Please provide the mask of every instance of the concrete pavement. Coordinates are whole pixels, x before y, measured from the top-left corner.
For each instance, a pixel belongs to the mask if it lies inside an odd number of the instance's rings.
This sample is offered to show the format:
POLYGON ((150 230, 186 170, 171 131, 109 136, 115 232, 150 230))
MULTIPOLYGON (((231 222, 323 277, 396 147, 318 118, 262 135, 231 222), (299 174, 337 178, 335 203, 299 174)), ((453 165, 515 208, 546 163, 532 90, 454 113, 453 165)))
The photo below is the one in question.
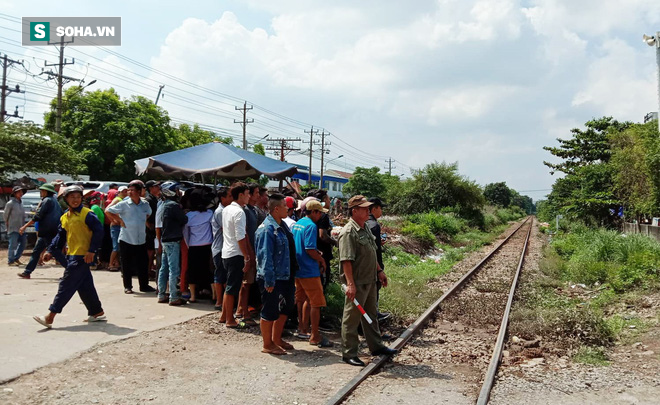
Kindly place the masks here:
MULTIPOLYGON (((177 307, 157 303, 156 293, 137 293, 137 280, 134 280, 135 295, 124 295, 120 272, 93 271, 94 281, 108 321, 89 324, 82 321, 87 318, 86 308, 76 294, 55 320, 52 330, 45 329, 31 318, 35 315, 45 316, 57 290, 59 278, 63 271, 63 267, 52 265, 37 268, 29 280, 19 279, 16 274, 23 269, 7 266, 6 248, 0 254, 0 346, 4 354, 0 366, 0 383, 48 364, 65 360, 97 344, 125 338, 144 331, 154 330, 213 312, 213 305, 208 301, 177 307)), ((22 261, 26 263, 28 258, 24 257, 22 261)))

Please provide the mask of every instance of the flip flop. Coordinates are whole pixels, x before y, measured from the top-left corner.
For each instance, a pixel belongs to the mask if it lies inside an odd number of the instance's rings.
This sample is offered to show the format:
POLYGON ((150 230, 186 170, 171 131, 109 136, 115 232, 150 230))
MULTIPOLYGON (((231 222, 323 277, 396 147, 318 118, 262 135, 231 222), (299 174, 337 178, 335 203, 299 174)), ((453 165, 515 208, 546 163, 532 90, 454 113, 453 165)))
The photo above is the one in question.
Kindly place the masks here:
POLYGON ((82 321, 84 322, 96 322, 107 321, 107 317, 105 315, 101 315, 99 316, 90 316, 86 319, 82 321))
POLYGON ((297 332, 293 334, 293 335, 299 339, 304 340, 309 340, 311 337, 311 335, 309 334, 297 332))
POLYGON ((310 345, 316 346, 320 348, 326 348, 333 347, 333 342, 329 341, 326 337, 322 337, 322 340, 319 342, 309 342, 310 345))
POLYGON ((48 329, 50 329, 52 328, 52 324, 47 323, 46 321, 39 316, 33 316, 33 319, 40 324, 48 329))
POLYGON ((241 321, 242 322, 237 323, 237 325, 229 325, 225 324, 225 327, 231 329, 247 329, 250 327, 245 322, 241 321))
POLYGON ((281 347, 282 349, 289 350, 294 350, 295 348, 295 347, 287 342, 283 341, 282 340, 281 344, 277 344, 277 346, 281 347))
POLYGON ((272 354, 273 355, 286 355, 287 353, 286 351, 278 347, 276 348, 278 349, 261 349, 262 353, 272 354))

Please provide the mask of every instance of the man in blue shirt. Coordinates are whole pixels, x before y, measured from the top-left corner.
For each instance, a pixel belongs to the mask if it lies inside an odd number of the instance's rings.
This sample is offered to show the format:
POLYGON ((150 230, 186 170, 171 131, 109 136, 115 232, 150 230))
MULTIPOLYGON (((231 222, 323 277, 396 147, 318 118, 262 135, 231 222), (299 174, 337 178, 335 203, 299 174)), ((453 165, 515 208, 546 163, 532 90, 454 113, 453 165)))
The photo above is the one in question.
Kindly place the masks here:
MULTIPOLYGON (((31 279, 31 274, 36 268, 42 253, 50 244, 53 238, 57 235, 61 217, 63 213, 60 206, 55 197, 55 189, 53 185, 46 183, 39 188, 42 199, 33 219, 20 228, 19 232, 22 236, 27 228, 38 222, 39 226, 38 233, 38 239, 32 252, 31 258, 24 271, 18 274, 19 278, 27 279, 31 279)), ((56 254, 55 257, 62 265, 66 267, 66 263, 61 255, 56 254)))
POLYGON ((303 339, 309 338, 310 344, 322 347, 329 347, 333 344, 320 335, 319 326, 321 308, 326 306, 321 279, 321 273, 326 271, 325 264, 322 255, 317 249, 317 238, 318 232, 316 223, 327 210, 323 208, 321 203, 316 200, 307 202, 305 210, 306 216, 293 225, 292 230, 296 246, 296 257, 299 267, 296 277, 295 285, 296 289, 296 303, 298 307, 299 321, 299 337, 303 339), (311 335, 308 333, 311 320, 311 335))
POLYGON ((282 225, 282 219, 287 216, 287 209, 283 194, 275 194, 269 196, 268 208, 270 213, 256 231, 255 238, 255 243, 257 270, 257 280, 261 294, 262 305, 260 326, 263 340, 263 347, 262 352, 277 355, 286 354, 286 349, 293 349, 292 345, 282 340, 282 333, 287 317, 286 312, 289 283, 290 271, 290 264, 288 240, 282 225))
POLYGON ((152 211, 150 205, 140 198, 144 189, 144 183, 139 180, 134 180, 129 183, 128 190, 128 198, 106 209, 106 213, 111 221, 118 221, 122 227, 119 235, 120 249, 120 258, 122 265, 122 273, 125 294, 133 294, 132 275, 137 273, 141 292, 153 292, 157 290, 148 284, 148 260, 146 238, 146 222, 152 211))

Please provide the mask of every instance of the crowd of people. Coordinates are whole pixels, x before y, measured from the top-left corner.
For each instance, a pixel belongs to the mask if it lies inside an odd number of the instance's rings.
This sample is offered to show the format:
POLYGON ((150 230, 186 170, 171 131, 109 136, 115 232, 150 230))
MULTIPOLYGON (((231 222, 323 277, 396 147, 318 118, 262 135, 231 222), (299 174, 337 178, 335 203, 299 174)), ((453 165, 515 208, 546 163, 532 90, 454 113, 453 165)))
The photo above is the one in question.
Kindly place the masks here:
POLYGON ((4 214, 10 238, 9 265, 18 265, 24 244, 23 235, 28 226, 37 226, 38 239, 29 262, 18 276, 28 280, 39 263, 53 258, 65 268, 56 296, 45 317, 35 317, 36 321, 48 328, 77 290, 87 309, 89 322, 107 320, 92 279, 91 267, 122 272, 124 293, 133 294, 133 277, 137 276, 140 293, 157 293, 157 302, 177 306, 211 298, 220 314, 219 321, 232 329, 244 329, 259 325, 263 341, 263 353, 282 355, 295 348, 281 338, 286 324, 296 325, 296 336, 317 347, 330 347, 334 344, 320 332, 321 311, 326 305, 326 292, 331 279, 331 262, 335 246, 339 253, 339 280, 346 294, 341 330, 343 360, 350 365, 365 366, 358 356, 358 330, 360 326, 372 355, 391 355, 397 352, 385 345, 378 325, 385 315, 378 313, 378 290, 388 285, 382 258, 382 236, 378 222, 385 204, 377 197, 352 196, 345 208, 340 204, 332 204, 326 190, 311 190, 305 198, 273 193, 256 183, 238 183, 212 191, 203 187, 180 191, 178 183, 134 180, 126 187, 112 187, 106 195, 94 191, 85 193, 80 186, 63 187, 57 183, 40 186, 42 199, 34 217, 26 224, 13 218, 25 214, 20 201, 23 190, 16 188, 4 214), (332 237, 331 209, 346 212, 349 218, 336 239, 332 237), (149 285, 150 280, 157 280, 157 289, 149 285), (257 311, 260 318, 257 323, 252 314, 257 311))

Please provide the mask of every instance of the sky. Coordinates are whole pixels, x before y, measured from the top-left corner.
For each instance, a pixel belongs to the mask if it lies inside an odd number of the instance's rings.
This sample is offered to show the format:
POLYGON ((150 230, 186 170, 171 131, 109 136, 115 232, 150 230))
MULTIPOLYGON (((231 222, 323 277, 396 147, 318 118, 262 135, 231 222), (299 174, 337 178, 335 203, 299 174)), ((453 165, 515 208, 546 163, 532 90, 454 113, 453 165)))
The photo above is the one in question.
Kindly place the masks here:
MULTIPOLYGON (((660 2, 647 0, 530 0, 500 0, 334 1, 250 0, 177 2, 151 0, 102 2, 68 1, 65 8, 57 2, 0 0, 0 53, 25 61, 25 69, 17 66, 10 70, 8 85, 20 84, 26 93, 8 98, 8 112, 18 106, 23 117, 41 124, 49 100, 56 96, 55 84, 40 74, 45 60, 53 64, 58 58, 54 48, 20 46, 20 16, 122 16, 122 47, 66 47, 64 56, 76 64, 66 66, 63 74, 95 82, 88 90, 114 88, 123 98, 138 94, 155 100, 160 84, 165 86, 159 103, 176 123, 195 123, 238 140, 242 135, 238 105, 254 106, 246 115, 255 122, 247 125, 248 139, 252 144, 268 134, 266 140, 281 137, 308 140, 310 128, 328 132, 328 168, 350 171, 356 166, 387 168, 386 159, 394 159, 392 174, 409 176, 411 170, 435 162, 458 162, 460 173, 483 185, 501 181, 538 201, 548 192, 555 179, 542 162, 553 159, 542 147, 557 145, 556 138, 568 138, 570 130, 602 115, 640 123, 646 113, 658 110, 656 52, 642 41, 642 35, 660 31, 660 2)), ((293 152, 286 158, 293 163, 309 163, 303 152, 309 145, 297 141, 300 152, 293 152)), ((318 170, 320 151, 316 151, 313 167, 318 170)))

